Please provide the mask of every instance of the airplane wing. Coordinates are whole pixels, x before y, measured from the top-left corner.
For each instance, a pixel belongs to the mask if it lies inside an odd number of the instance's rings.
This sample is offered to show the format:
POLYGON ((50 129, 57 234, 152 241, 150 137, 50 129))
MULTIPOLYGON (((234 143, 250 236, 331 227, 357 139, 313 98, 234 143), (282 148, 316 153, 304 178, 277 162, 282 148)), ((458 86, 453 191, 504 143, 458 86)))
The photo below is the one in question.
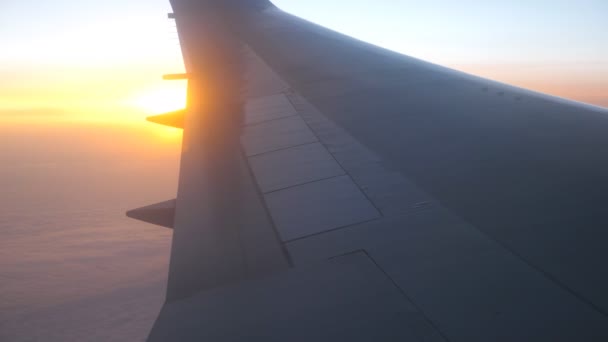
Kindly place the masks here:
POLYGON ((185 128, 177 199, 130 211, 129 216, 174 228, 166 302, 149 336, 150 341, 556 341, 608 341, 608 248, 608 110, 506 85, 452 70, 364 43, 283 12, 266 0, 171 0, 189 81, 187 110, 149 118, 156 122, 185 128))

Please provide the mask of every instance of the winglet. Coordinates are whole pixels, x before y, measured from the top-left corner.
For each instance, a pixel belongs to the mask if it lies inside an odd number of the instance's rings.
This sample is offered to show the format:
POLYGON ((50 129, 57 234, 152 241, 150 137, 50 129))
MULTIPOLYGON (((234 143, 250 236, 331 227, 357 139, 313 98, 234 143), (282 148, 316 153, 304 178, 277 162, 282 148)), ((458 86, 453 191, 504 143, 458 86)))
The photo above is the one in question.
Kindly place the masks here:
POLYGON ((126 215, 131 218, 157 225, 173 229, 174 223, 176 199, 172 200, 166 201, 159 203, 135 209, 126 212, 126 215))
POLYGON ((179 110, 177 111, 171 112, 163 114, 147 117, 146 120, 156 123, 177 128, 182 128, 183 130, 184 124, 185 110, 179 110))

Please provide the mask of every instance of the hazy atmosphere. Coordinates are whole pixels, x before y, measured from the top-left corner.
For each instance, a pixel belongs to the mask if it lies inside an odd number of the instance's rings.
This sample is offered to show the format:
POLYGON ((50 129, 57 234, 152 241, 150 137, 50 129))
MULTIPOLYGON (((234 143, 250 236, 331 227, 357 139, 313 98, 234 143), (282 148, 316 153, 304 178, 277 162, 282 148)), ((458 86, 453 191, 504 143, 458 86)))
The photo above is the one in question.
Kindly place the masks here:
MULTIPOLYGON (((183 107, 186 84, 180 81, 162 81, 161 74, 184 71, 174 23, 165 16, 171 10, 167 0, 50 1, 31 0, 10 0, 0 3, 0 42, 4 48, 0 56, 0 227, 0 341, 68 341, 101 340, 131 341, 144 340, 163 302, 171 235, 171 231, 125 218, 126 210, 176 197, 181 131, 144 122, 145 116, 183 107)), ((446 1, 308 1, 282 0, 273 2, 285 10, 331 28, 387 48, 484 77, 608 108, 608 1, 446 1)))

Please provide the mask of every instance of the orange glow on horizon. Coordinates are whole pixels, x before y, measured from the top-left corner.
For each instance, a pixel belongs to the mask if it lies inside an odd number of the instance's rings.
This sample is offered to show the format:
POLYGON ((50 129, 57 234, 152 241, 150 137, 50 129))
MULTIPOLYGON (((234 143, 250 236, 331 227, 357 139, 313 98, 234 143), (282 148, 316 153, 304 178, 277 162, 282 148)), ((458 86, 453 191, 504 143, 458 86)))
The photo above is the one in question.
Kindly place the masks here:
POLYGON ((165 81, 164 84, 151 86, 144 90, 137 91, 134 95, 125 102, 130 105, 150 115, 160 114, 185 108, 186 104, 186 84, 181 82, 171 81, 165 81))
POLYGON ((7 85, 0 83, 0 124, 26 123, 31 124, 62 123, 146 124, 145 117, 184 108, 186 104, 187 81, 163 81, 160 77, 135 75, 130 76, 122 74, 121 78, 125 81, 114 81, 115 75, 105 75, 97 70, 92 70, 85 76, 80 76, 76 81, 52 78, 38 81, 35 87, 24 87, 7 85))

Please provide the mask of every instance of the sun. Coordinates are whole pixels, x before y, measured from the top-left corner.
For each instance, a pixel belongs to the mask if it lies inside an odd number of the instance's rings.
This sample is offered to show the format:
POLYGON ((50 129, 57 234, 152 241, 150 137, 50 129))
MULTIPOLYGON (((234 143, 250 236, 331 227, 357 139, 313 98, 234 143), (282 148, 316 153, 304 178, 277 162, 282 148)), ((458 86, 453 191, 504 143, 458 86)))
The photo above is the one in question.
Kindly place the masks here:
MULTIPOLYGON (((178 81, 166 82, 150 85, 133 93, 126 101, 127 105, 137 111, 138 115, 144 114, 146 116, 156 115, 178 110, 186 107, 186 101, 187 83, 178 81)), ((163 140, 174 141, 181 139, 182 133, 181 129, 150 123, 147 127, 152 133, 163 140)))
POLYGON ((186 104, 186 89, 187 85, 185 83, 172 81, 174 82, 166 82, 152 86, 136 93, 127 101, 130 105, 144 112, 145 114, 150 115, 160 114, 185 108, 186 104))

